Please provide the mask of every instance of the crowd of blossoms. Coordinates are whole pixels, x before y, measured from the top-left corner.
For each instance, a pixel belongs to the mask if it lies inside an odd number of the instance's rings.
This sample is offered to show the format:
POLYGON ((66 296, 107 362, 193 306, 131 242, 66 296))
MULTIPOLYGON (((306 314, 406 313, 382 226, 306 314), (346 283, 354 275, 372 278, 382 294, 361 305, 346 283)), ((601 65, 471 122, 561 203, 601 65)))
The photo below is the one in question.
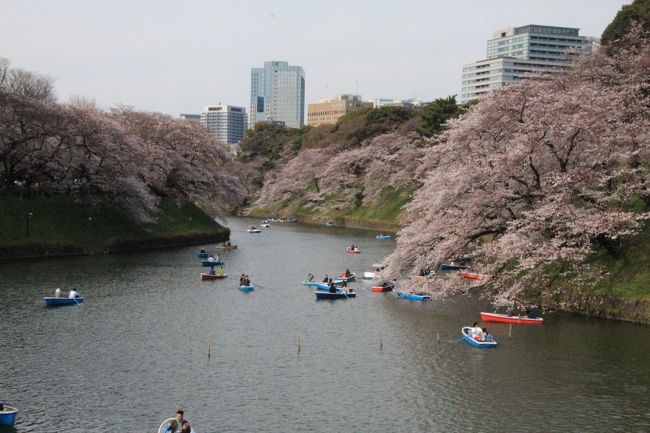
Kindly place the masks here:
POLYGON ((236 175, 238 168, 225 147, 197 123, 179 120, 159 113, 140 112, 128 107, 119 107, 106 111, 98 109, 93 104, 78 98, 67 104, 56 103, 51 79, 29 72, 10 68, 6 60, 0 58, 0 190, 16 189, 68 194, 85 198, 107 198, 123 206, 138 221, 151 221, 161 198, 193 201, 214 212, 239 204, 243 197, 243 187, 236 175))
POLYGON ((395 252, 386 260, 388 266, 381 276, 385 279, 401 279, 404 286, 442 297, 465 291, 480 284, 500 304, 512 303, 515 299, 533 296, 546 286, 549 267, 555 266, 574 276, 571 284, 594 284, 602 275, 603 270, 589 265, 585 258, 597 248, 603 248, 615 256, 627 239, 641 228, 648 215, 630 210, 634 202, 650 203, 648 187, 650 154, 650 47, 648 36, 637 28, 615 49, 603 49, 578 61, 575 67, 559 76, 530 78, 519 85, 508 86, 484 99, 461 117, 450 122, 438 145, 427 148, 424 165, 429 169, 423 186, 407 206, 395 252), (436 270, 440 263, 469 251, 474 258, 472 264, 477 270, 494 275, 488 285, 483 281, 471 283, 439 276, 415 277, 422 269, 436 270))
POLYGON ((414 189, 420 185, 422 165, 426 145, 432 140, 413 134, 407 135, 396 133, 379 135, 360 147, 341 150, 333 154, 332 149, 328 147, 304 149, 277 170, 269 173, 255 203, 256 206, 274 205, 280 203, 285 206, 298 202, 306 203, 311 210, 317 211, 333 205, 348 206, 363 206, 376 200, 387 185, 398 190, 414 189), (333 197, 338 197, 341 203, 333 201, 333 197))

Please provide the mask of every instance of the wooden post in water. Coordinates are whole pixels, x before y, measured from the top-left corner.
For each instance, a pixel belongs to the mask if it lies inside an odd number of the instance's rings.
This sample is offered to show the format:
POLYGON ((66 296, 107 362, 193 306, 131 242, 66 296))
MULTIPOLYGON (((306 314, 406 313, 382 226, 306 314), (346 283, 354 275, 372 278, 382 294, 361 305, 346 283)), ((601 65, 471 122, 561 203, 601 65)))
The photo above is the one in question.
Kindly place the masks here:
POLYGON ((211 346, 212 342, 210 341, 209 340, 208 353, 208 359, 210 359, 211 355, 211 346))
POLYGON ((440 341, 440 334, 438 331, 437 336, 437 343, 441 342, 440 341))
POLYGON ((380 336, 380 351, 383 350, 383 336, 380 336))
POLYGON ((297 353, 300 353, 301 351, 301 347, 300 336, 298 336, 297 341, 297 353))
POLYGON ((512 327, 512 322, 509 326, 509 332, 508 336, 511 337, 512 327))

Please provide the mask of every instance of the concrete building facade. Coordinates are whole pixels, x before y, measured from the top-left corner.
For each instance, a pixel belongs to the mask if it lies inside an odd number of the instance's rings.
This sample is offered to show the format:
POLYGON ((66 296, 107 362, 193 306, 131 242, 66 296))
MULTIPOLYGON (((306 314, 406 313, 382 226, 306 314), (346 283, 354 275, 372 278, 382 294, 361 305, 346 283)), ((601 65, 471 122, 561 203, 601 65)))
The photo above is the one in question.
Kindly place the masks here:
POLYGON ((237 145, 245 136, 247 124, 247 116, 245 108, 221 104, 206 106, 200 116, 200 121, 202 125, 206 126, 208 130, 216 135, 219 141, 232 147, 237 145))
POLYGON ((483 96, 508 84, 519 82, 523 79, 525 74, 537 72, 552 73, 558 72, 567 67, 571 60, 572 54, 588 54, 592 51, 595 39, 579 35, 579 29, 571 28, 535 25, 528 25, 520 27, 511 27, 494 32, 493 38, 487 41, 487 59, 464 65, 463 71, 460 103, 465 103, 483 96))
POLYGON ((335 124, 340 117, 356 109, 364 107, 373 107, 373 102, 363 102, 360 95, 354 95, 346 94, 338 97, 323 99, 318 103, 308 104, 308 126, 317 126, 327 124, 335 124))
POLYGON ((255 124, 261 122, 283 122, 289 128, 299 128, 304 125, 305 77, 303 68, 299 66, 291 66, 285 61, 269 61, 264 63, 264 68, 251 68, 251 91, 249 121, 249 127, 254 128, 255 124))

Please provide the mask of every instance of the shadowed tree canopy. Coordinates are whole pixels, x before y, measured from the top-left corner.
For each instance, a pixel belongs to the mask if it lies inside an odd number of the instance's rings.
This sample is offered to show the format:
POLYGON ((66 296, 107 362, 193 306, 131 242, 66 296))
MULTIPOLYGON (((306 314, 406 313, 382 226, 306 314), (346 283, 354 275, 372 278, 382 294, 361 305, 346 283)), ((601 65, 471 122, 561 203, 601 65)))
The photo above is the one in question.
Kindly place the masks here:
POLYGON ((650 30, 650 0, 635 0, 633 3, 623 6, 614 19, 607 27, 602 34, 601 42, 603 45, 612 43, 615 41, 620 41, 623 37, 630 29, 632 22, 639 22, 646 30, 650 30))

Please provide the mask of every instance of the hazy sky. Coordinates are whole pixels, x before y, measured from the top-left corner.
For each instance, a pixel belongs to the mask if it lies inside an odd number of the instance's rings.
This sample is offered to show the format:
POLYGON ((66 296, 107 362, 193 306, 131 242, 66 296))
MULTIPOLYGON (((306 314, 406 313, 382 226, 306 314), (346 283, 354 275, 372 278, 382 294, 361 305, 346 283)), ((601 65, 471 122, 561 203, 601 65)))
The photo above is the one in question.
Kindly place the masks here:
POLYGON ((579 27, 582 35, 598 37, 626 0, 397 0, 297 1, 119 0, 0 0, 0 57, 8 58, 14 67, 37 71, 55 78, 58 98, 65 102, 73 94, 94 99, 102 108, 121 103, 145 110, 159 111, 174 115, 182 112, 198 113, 204 105, 220 102, 248 107, 250 92, 250 68, 260 66, 267 60, 284 60, 304 68, 306 77, 306 103, 317 102, 320 98, 358 91, 365 97, 418 98, 426 101, 460 92, 462 65, 485 58, 486 43, 494 31, 505 27, 532 24, 579 27))

